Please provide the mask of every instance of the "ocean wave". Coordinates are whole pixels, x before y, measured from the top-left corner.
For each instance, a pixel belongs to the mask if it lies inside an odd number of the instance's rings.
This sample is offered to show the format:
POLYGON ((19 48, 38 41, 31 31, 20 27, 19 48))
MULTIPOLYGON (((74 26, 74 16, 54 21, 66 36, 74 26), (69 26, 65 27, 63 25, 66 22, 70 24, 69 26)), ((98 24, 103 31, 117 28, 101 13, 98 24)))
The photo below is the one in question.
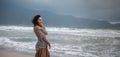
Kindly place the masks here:
POLYGON ((32 27, 20 26, 5 26, 1 25, 0 28, 0 30, 32 30, 32 27))
MULTIPOLYGON (((47 31, 51 33, 64 34, 76 35, 83 36, 92 36, 105 37, 120 37, 120 30, 104 29, 88 29, 74 28, 69 28, 63 27, 65 28, 53 27, 46 27, 47 31)), ((26 32, 27 30, 29 32, 33 30, 33 27, 21 26, 0 26, 0 30, 11 31, 17 31, 15 30, 20 31, 26 32)))
POLYGON ((8 39, 10 38, 4 38, 6 37, 2 38, 4 37, 1 38, 0 36, 0 46, 8 48, 14 49, 18 51, 26 51, 33 52, 34 48, 34 46, 35 42, 18 42, 8 39))
MULTIPOLYGON (((1 38, 0 36, 0 48, 1 46, 6 48, 9 49, 13 49, 17 51, 19 51, 31 53, 35 53, 35 44, 36 42, 35 41, 31 42, 20 42, 14 41, 8 38, 4 37, 1 38)), ((70 55, 84 56, 89 56, 96 57, 96 56, 89 53, 88 55, 88 53, 84 53, 81 48, 80 46, 72 45, 73 46, 69 45, 63 45, 56 43, 52 43, 52 49, 51 47, 50 52, 59 54, 70 55)))

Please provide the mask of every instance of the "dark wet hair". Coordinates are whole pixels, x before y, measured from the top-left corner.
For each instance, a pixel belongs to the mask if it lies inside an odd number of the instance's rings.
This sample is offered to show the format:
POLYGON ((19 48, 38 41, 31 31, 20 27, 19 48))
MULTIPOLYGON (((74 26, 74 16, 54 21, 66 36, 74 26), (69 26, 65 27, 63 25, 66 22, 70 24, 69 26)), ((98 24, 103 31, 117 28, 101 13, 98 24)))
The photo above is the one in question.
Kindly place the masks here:
POLYGON ((38 25, 38 21, 37 21, 39 17, 42 17, 40 15, 36 15, 36 17, 35 15, 32 21, 32 22, 34 25, 38 25))

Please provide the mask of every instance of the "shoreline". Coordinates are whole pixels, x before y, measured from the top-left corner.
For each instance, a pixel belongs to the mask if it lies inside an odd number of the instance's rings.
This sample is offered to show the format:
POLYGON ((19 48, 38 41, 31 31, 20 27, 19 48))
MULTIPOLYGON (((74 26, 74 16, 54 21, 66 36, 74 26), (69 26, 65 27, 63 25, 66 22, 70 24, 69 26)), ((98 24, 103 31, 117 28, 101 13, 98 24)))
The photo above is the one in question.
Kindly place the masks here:
POLYGON ((0 57, 35 57, 34 54, 32 55, 27 54, 20 52, 9 50, 4 49, 0 49, 0 57))

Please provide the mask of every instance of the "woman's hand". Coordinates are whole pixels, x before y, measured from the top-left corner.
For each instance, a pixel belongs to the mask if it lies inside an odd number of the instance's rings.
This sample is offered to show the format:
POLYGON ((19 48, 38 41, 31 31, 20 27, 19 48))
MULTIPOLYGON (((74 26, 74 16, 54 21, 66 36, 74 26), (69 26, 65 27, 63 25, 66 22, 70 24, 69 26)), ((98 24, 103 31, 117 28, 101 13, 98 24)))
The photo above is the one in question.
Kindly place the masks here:
POLYGON ((42 31, 45 35, 49 35, 48 34, 44 25, 42 24, 41 23, 42 29, 42 31))
POLYGON ((51 49, 51 47, 50 43, 48 43, 49 49, 51 49))

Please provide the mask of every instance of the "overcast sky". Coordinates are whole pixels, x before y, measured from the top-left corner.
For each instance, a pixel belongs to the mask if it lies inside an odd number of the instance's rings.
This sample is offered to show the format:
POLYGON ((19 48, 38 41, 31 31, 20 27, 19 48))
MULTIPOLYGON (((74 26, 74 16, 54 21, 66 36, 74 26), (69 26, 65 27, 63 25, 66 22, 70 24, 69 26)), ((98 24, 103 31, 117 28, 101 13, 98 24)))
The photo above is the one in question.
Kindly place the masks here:
POLYGON ((113 21, 119 23, 120 19, 119 20, 120 16, 120 0, 13 0, 9 0, 7 1, 12 1, 12 2, 14 1, 15 4, 17 4, 21 5, 25 7, 32 7, 32 8, 37 10, 41 9, 41 6, 43 6, 47 8, 49 8, 45 10, 51 9, 50 10, 50 11, 58 14, 71 15, 77 17, 87 18, 91 18, 95 19, 104 20, 113 21))

